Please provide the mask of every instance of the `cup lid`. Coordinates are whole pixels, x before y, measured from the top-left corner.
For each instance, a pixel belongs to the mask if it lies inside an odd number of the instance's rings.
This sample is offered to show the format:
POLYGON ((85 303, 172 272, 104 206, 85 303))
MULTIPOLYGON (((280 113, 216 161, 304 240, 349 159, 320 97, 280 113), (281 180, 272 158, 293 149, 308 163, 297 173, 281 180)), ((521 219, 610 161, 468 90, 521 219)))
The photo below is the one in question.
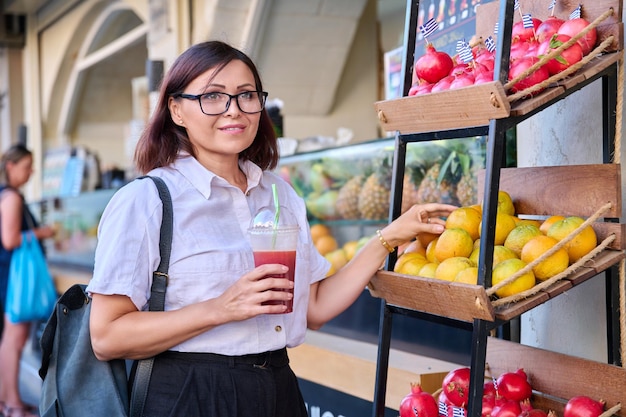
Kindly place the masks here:
POLYGON ((253 218, 250 225, 250 229, 299 229, 299 227, 295 217, 291 211, 286 207, 281 205, 278 217, 276 215, 276 209, 272 206, 266 206, 259 209, 253 218))

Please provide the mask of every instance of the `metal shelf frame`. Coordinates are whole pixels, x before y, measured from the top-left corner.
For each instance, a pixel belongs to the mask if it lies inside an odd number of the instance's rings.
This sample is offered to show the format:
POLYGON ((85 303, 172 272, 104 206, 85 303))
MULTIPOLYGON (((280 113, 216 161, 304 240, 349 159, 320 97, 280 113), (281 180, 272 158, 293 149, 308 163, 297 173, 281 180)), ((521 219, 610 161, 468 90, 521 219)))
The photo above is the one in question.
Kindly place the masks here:
MULTIPOLYGON (((485 126, 421 133, 395 134, 391 203, 389 217, 390 221, 400 216, 407 144, 413 142, 453 139, 477 136, 488 136, 486 157, 482 228, 486 232, 480 243, 480 255, 478 267, 478 284, 490 287, 495 231, 495 219, 500 181, 500 171, 504 166, 505 157, 506 131, 575 92, 599 79, 602 79, 603 149, 603 163, 611 163, 615 148, 616 127, 617 85, 618 71, 617 64, 613 64, 605 69, 523 116, 492 120, 485 126)), ((477 319, 469 323, 390 305, 382 298, 380 312, 378 353, 373 408, 373 417, 384 417, 384 412, 393 316, 399 314, 415 317, 465 329, 472 332, 470 387, 468 409, 468 416, 477 417, 481 416, 487 341, 490 331, 507 324, 500 321, 492 322, 477 319)), ((620 366, 620 346, 618 266, 614 265, 606 270, 606 300, 608 362, 620 366)), ((514 0, 501 1, 499 18, 502 36, 498 36, 496 63, 494 72, 502 84, 507 83, 514 10, 514 0)), ((419 0, 408 0, 404 39, 405 53, 403 59, 403 95, 407 96, 412 80, 412 69, 415 53, 419 0)), ((385 269, 391 272, 397 258, 397 251, 387 258, 385 269)), ((604 219, 608 221, 618 221, 618 219, 604 219)))

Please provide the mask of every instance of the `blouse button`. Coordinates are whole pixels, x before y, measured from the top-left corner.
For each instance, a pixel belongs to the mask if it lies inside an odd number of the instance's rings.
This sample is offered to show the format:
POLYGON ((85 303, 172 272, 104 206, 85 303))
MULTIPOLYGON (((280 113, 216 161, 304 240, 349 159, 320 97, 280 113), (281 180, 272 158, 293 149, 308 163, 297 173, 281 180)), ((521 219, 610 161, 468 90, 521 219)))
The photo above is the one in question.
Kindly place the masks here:
POLYGON ((275 326, 275 330, 276 332, 280 332, 282 331, 282 327, 280 325, 276 325, 278 326, 275 326))

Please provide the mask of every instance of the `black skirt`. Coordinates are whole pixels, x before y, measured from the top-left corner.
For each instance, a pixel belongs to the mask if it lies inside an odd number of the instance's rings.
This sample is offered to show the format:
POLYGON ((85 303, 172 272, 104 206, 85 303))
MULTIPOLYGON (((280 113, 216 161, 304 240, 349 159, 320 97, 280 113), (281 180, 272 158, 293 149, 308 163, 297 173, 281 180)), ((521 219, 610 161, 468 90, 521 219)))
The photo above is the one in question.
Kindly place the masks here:
POLYGON ((276 351, 246 356, 228 356, 200 353, 166 352, 156 356, 143 416, 150 417, 307 417, 307 411, 299 388, 297 379, 290 367, 286 349, 276 351))

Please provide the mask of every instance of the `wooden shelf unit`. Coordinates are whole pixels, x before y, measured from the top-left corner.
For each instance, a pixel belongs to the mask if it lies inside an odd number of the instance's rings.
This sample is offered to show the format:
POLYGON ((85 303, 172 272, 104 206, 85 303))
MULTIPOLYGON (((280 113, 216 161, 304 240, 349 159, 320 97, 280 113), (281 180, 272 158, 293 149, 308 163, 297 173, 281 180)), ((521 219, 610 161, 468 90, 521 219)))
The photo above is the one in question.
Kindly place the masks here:
MULTIPOLYGON (((392 322, 395 314, 410 315, 472 330, 471 370, 468 417, 481 416, 483 383, 487 360, 491 371, 496 375, 523 364, 531 376, 532 384, 547 401, 562 406, 569 396, 580 395, 586 384, 582 373, 573 388, 571 374, 587 368, 601 384, 603 372, 623 383, 626 372, 620 365, 619 342, 619 305, 614 296, 618 286, 618 268, 625 258, 625 225, 618 222, 621 212, 621 165, 611 163, 615 148, 618 66, 623 47, 622 3, 618 0, 587 1, 594 17, 613 7, 615 15, 598 30, 600 37, 617 36, 612 51, 595 59, 577 73, 533 98, 509 103, 503 87, 507 80, 501 79, 486 84, 449 91, 377 102, 375 109, 383 130, 396 131, 390 221, 400 216, 407 143, 488 135, 486 166, 479 186, 483 207, 482 230, 486 231, 480 241, 479 285, 469 285, 392 273, 397 254, 390 254, 385 269, 374 276, 369 286, 371 295, 381 298, 381 313, 373 417, 383 417, 392 322), (494 307, 485 289, 490 287, 498 192, 501 188, 511 193, 518 213, 526 215, 573 215, 588 217, 607 201, 612 203, 610 211, 593 225, 600 239, 611 234, 616 236, 611 245, 574 273, 538 294, 510 305, 494 307), (511 128, 597 80, 602 82, 603 106, 603 164, 559 167, 504 168, 505 134, 511 128), (502 340, 490 339, 490 332, 537 306, 602 273, 606 273, 607 295, 607 330, 609 364, 591 364, 581 359, 511 343, 501 346, 502 340), (533 183, 533 187, 518 187, 519 182, 533 183), (553 359, 554 366, 537 366, 553 359), (563 379, 568 379, 567 388, 562 388, 563 379), (574 181, 577 188, 567 186, 574 181)), ((502 0, 492 7, 497 7, 502 37, 497 40, 496 74, 505 74, 499 68, 508 68, 512 26, 515 19, 513 0, 502 0)), ((405 30, 404 96, 413 82, 413 68, 419 1, 407 2, 407 26, 405 30)), ((607 383, 603 389, 610 389, 611 402, 624 402, 624 389, 607 383)), ((533 0, 525 4, 525 11, 541 17, 545 3, 533 0)), ((481 19, 477 13, 477 24, 484 28, 488 19, 481 19)))

